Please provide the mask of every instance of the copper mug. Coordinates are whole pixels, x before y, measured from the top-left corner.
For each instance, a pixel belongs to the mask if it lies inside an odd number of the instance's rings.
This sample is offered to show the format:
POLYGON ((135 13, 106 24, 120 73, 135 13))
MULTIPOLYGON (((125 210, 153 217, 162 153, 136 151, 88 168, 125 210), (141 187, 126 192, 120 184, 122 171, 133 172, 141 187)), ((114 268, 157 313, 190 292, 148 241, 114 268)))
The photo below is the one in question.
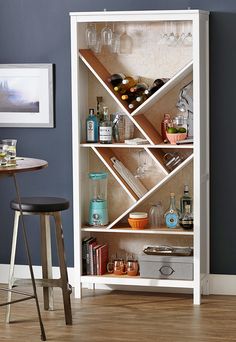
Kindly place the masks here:
POLYGON ((126 269, 127 275, 132 276, 137 276, 139 271, 139 265, 137 260, 131 259, 133 260, 127 260, 126 265, 126 269))
POLYGON ((126 265, 124 260, 122 259, 116 259, 112 262, 109 262, 107 265, 107 269, 108 273, 112 273, 117 275, 121 275, 126 274, 126 265))

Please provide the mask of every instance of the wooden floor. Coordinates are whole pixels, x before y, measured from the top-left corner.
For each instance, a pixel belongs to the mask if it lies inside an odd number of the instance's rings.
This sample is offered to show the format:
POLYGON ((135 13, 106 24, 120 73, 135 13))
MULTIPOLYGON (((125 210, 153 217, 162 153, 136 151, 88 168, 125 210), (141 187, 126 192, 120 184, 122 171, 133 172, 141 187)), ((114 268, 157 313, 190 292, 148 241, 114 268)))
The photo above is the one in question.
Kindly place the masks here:
MULTIPOLYGON (((42 311, 43 320, 48 341, 62 342, 140 342, 181 342, 185 341, 200 342, 236 341, 236 296, 208 296, 203 298, 202 306, 193 306, 191 295, 163 294, 136 292, 120 292, 116 291, 110 292, 98 290, 94 293, 88 290, 83 291, 84 295, 82 301, 72 298, 73 326, 65 326, 60 289, 56 289, 56 306, 55 311, 48 312, 42 311)), ((0 342, 8 341, 27 342, 41 341, 34 300, 12 305, 12 323, 6 325, 4 321, 5 307, 1 307, 0 342)), ((39 292, 40 304, 42 308, 41 288, 39 292)), ((4 300, 6 293, 2 292, 0 300, 4 300)))

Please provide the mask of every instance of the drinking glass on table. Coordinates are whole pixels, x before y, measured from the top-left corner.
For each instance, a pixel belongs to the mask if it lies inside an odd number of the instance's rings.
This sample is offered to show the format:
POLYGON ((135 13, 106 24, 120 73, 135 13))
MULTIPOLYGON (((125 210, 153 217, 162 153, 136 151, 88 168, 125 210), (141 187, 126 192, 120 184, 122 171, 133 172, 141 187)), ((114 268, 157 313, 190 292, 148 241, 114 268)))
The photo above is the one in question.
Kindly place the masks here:
POLYGON ((16 157, 16 146, 17 140, 15 139, 3 139, 2 142, 3 146, 4 145, 10 160, 14 160, 16 157))
POLYGON ((7 162, 7 154, 6 145, 0 144, 0 166, 6 166, 7 162))

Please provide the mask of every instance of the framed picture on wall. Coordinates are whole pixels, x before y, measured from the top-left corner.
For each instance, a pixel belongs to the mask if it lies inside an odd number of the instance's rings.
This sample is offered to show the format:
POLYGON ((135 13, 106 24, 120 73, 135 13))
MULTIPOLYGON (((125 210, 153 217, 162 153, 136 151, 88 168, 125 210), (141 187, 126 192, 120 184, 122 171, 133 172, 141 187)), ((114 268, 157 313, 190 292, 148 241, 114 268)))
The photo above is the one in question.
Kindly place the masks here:
POLYGON ((53 100, 53 87, 52 64, 0 64, 0 127, 45 127, 50 128, 54 127, 53 100))

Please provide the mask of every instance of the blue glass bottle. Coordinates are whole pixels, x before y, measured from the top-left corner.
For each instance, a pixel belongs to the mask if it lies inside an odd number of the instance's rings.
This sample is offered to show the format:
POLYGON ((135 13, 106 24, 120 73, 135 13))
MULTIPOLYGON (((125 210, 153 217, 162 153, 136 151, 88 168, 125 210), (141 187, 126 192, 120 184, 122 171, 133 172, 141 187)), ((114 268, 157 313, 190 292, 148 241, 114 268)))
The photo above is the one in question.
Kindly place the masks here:
POLYGON ((165 223, 168 228, 176 228, 179 224, 179 214, 175 204, 175 195, 176 194, 172 193, 170 195, 170 206, 166 213, 165 214, 165 223))
POLYGON ((97 143, 98 141, 98 120, 95 114, 94 113, 94 109, 89 109, 89 115, 87 119, 86 120, 86 141, 89 143, 97 143))

